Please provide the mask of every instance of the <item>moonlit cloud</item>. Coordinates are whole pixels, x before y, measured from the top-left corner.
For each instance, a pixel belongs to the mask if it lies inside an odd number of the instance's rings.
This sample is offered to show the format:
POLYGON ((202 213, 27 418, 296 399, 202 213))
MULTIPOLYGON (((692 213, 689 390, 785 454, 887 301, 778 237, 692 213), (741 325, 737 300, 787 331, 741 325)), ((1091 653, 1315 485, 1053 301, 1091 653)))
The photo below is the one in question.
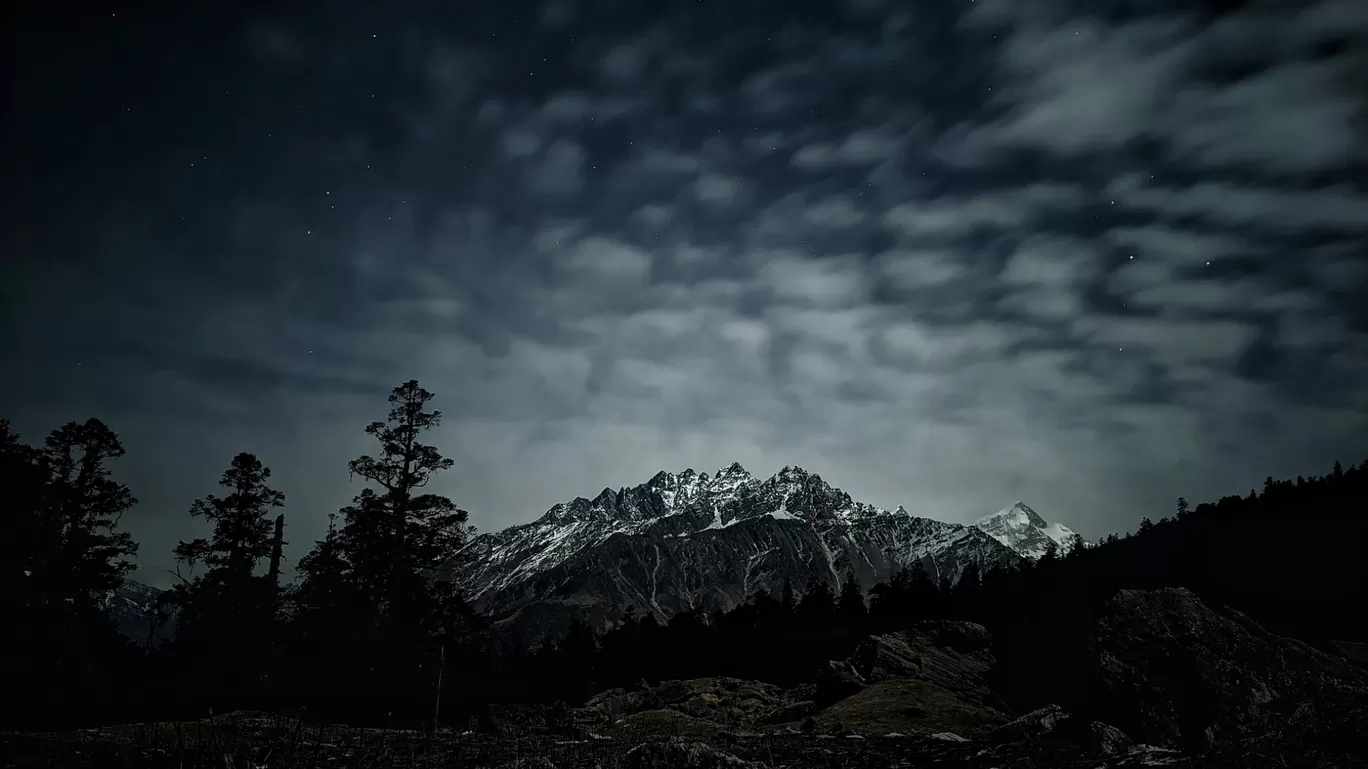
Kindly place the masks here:
MULTIPOLYGON (((1368 208, 1361 126, 1365 39, 1361 3, 1322 0, 1279 15, 1251 6, 1211 18, 1184 4, 1148 3, 1113 12, 1082 3, 986 0, 934 9, 856 0, 820 12, 782 8, 762 25, 719 26, 691 5, 647 21, 606 25, 586 3, 545 3, 533 47, 524 28, 494 11, 455 28, 393 22, 383 37, 359 19, 296 14, 229 23, 231 43, 168 54, 166 92, 107 96, 93 76, 58 92, 22 90, 17 115, 25 155, 5 222, 13 244, 0 287, 12 371, 0 386, 16 425, 31 442, 62 421, 99 415, 124 436, 130 452, 116 468, 143 502, 127 520, 142 544, 143 577, 156 582, 175 542, 196 531, 187 511, 237 451, 258 452, 286 494, 295 559, 359 486, 347 481, 346 461, 370 449, 363 425, 384 415, 387 389, 413 377, 435 392, 446 419, 433 439, 457 464, 432 490, 452 495, 484 530, 529 521, 558 501, 644 481, 660 469, 714 469, 737 460, 759 475, 802 464, 865 502, 963 522, 1020 499, 1091 538, 1169 513, 1178 494, 1199 501, 1362 457, 1368 426, 1368 331, 1361 301, 1368 289, 1368 208)), ((132 82, 152 77, 136 61, 118 60, 132 82)), ((57 54, 25 49, 28 73, 57 54)))

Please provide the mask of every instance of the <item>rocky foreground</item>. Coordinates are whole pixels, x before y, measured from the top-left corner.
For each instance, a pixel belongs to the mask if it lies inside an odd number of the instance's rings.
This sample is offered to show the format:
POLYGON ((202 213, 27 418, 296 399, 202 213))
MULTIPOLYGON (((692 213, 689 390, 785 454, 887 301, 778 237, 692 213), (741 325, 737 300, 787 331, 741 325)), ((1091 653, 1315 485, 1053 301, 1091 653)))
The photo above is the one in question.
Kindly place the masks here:
POLYGON ((987 630, 968 622, 926 622, 906 632, 868 638, 848 660, 833 661, 806 685, 787 690, 751 680, 708 678, 605 691, 581 706, 495 706, 464 728, 425 732, 310 726, 278 715, 239 713, 187 724, 140 724, 74 733, 6 736, 9 766, 175 767, 525 767, 539 769, 689 767, 699 769, 838 767, 1143 767, 1361 767, 1361 730, 1368 721, 1368 675, 1343 660, 1267 632, 1238 613, 1212 611, 1187 590, 1121 591, 1108 604, 1096 628, 1098 662, 1092 674, 1099 700, 1087 715, 1053 706, 1014 714, 988 685, 995 663, 987 630))

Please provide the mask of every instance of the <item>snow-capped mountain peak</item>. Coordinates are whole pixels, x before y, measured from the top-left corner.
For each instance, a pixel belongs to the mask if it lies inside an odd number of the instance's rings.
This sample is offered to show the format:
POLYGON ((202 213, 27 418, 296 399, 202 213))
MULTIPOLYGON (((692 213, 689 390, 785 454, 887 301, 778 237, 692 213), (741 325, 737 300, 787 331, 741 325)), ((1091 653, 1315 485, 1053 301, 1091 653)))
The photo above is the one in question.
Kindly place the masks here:
POLYGON ((1080 537, 1064 525, 1047 521, 1023 502, 1017 501, 1013 505, 978 520, 973 525, 1023 557, 1036 560, 1044 556, 1052 542, 1061 555, 1069 552, 1083 541, 1080 537))
POLYGON ((1015 525, 1030 525, 1042 528, 1048 524, 1039 514, 1023 502, 1018 500, 1008 507, 980 519, 979 523, 996 520, 1011 523, 1015 525))
POLYGON ((835 589, 852 573, 865 590, 918 561, 938 580, 956 581, 969 563, 985 570, 1019 562, 1020 555, 975 527, 915 517, 899 506, 895 513, 859 502, 805 469, 790 466, 762 481, 736 462, 710 476, 705 473, 660 471, 640 486, 600 492, 593 500, 581 498, 555 506, 535 522, 476 537, 450 560, 450 573, 474 606, 515 625, 518 636, 530 641, 564 630, 573 617, 603 628, 629 606, 663 620, 682 608, 728 609, 753 597, 758 591, 776 592, 787 579, 802 586, 814 575, 835 589))

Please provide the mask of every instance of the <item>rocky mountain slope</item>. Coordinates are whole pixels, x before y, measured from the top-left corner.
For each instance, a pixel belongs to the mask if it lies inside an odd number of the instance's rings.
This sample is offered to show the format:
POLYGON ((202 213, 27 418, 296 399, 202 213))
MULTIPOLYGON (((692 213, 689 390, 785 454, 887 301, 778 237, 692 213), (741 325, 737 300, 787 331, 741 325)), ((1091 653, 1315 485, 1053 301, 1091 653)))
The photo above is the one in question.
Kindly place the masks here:
MULTIPOLYGON (((604 629, 629 609, 665 620, 682 609, 728 610, 764 590, 777 596, 787 579, 800 591, 813 574, 835 589, 851 573, 865 591, 919 560, 933 579, 955 582, 971 562, 984 571, 1019 562, 1037 550, 1034 533, 1001 522, 992 535, 979 528, 913 516, 902 508, 889 511, 858 502, 802 468, 790 467, 763 481, 735 463, 711 475, 687 470, 679 474, 662 472, 644 484, 557 505, 535 522, 476 537, 450 562, 450 571, 469 602, 502 622, 527 644, 565 630, 573 619, 581 619, 604 629)), ((1067 529, 1045 525, 1040 536, 1067 529)))
POLYGON ((1063 525, 1046 521, 1027 505, 1019 501, 1013 505, 976 521, 973 525, 1025 558, 1036 560, 1044 556, 1052 544, 1057 550, 1058 554, 1063 555, 1084 544, 1081 537, 1063 525))

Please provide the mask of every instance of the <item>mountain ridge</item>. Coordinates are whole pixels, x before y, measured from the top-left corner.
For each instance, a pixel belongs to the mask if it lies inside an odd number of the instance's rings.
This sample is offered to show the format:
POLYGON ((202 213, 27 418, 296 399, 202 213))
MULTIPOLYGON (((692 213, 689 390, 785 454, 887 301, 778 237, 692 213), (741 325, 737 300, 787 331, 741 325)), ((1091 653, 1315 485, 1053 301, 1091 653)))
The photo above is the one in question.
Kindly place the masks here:
POLYGON ((736 462, 710 474, 687 469, 678 473, 661 470, 643 485, 602 490, 593 498, 580 497, 553 506, 537 520, 475 537, 451 558, 446 571, 473 606, 515 629, 524 642, 564 630, 574 618, 606 630, 628 609, 665 621, 681 610, 727 611, 761 592, 777 593, 786 581, 799 590, 814 576, 834 590, 852 574, 863 591, 920 562, 933 580, 954 584, 971 564, 981 571, 1015 565, 1032 557, 975 526, 913 516, 901 506, 892 511, 860 502, 799 466, 786 466, 768 479, 757 478, 736 462))

